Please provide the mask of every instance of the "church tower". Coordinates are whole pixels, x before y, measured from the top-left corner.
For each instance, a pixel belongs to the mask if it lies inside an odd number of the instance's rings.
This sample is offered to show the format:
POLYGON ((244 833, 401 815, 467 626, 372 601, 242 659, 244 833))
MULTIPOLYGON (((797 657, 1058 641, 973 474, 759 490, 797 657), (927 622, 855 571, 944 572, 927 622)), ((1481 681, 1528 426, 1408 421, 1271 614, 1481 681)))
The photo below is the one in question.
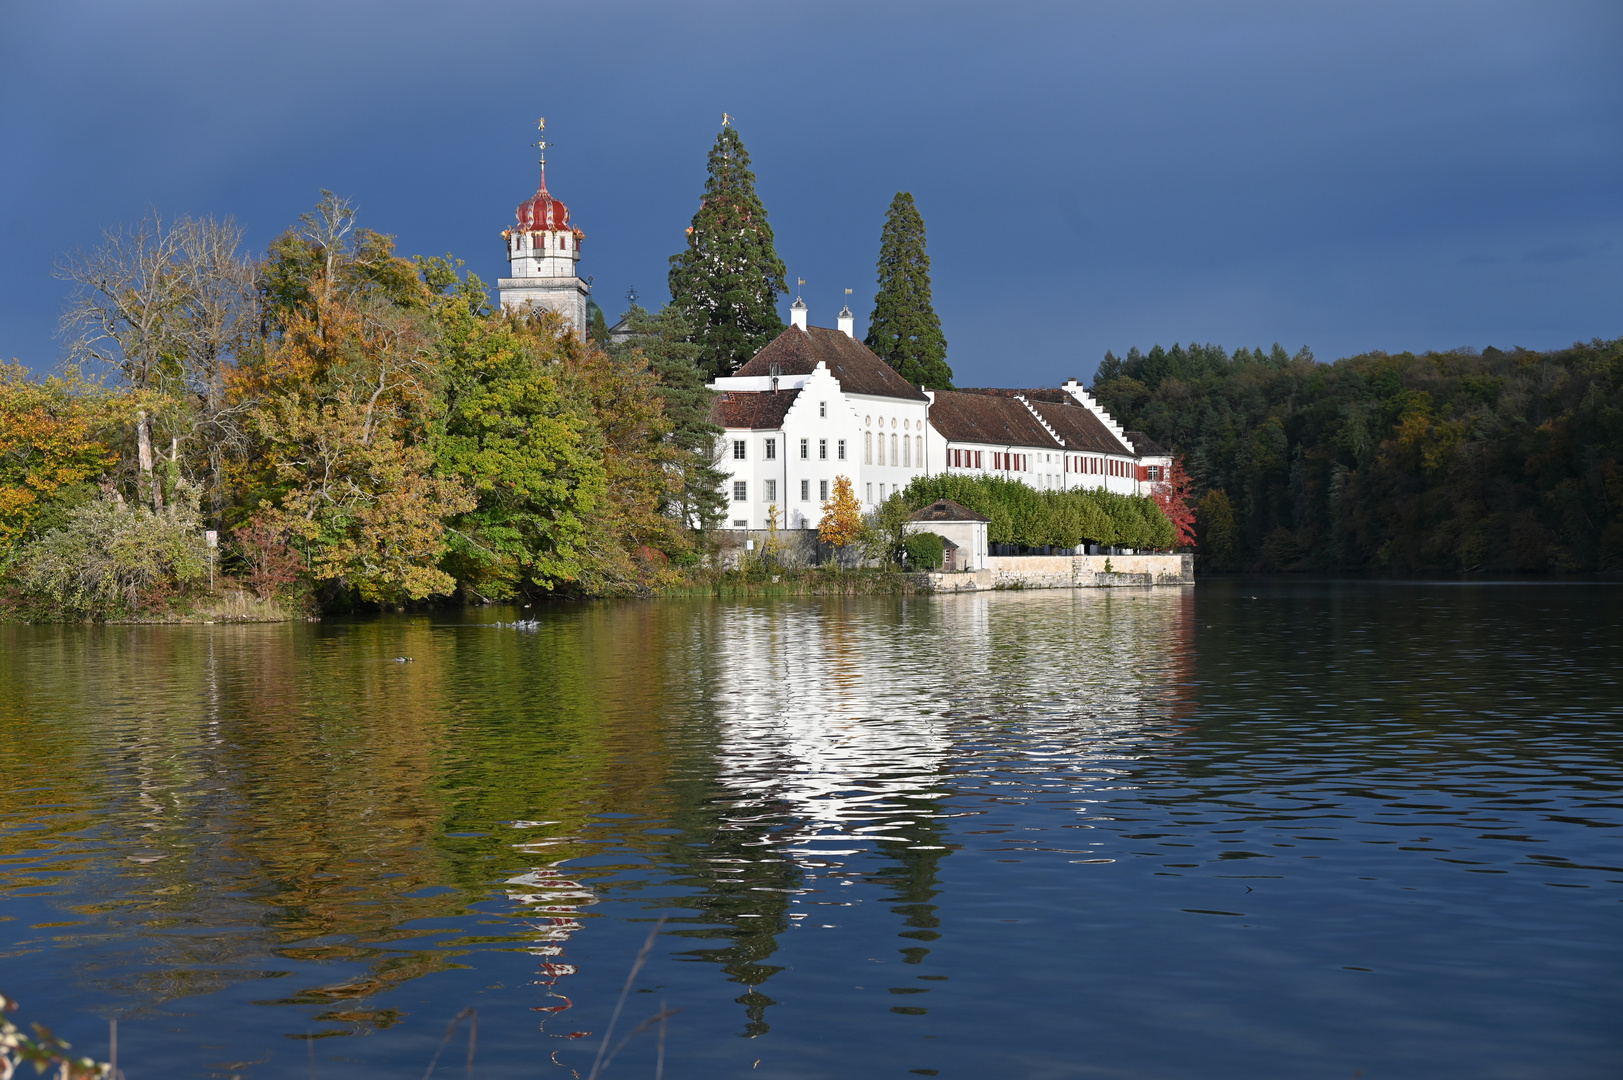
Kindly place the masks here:
POLYGON ((588 285, 576 274, 584 233, 570 224, 568 208, 547 190, 544 151, 548 143, 543 138, 535 144, 542 149, 540 181, 536 194, 518 205, 515 226, 503 231, 511 276, 498 279, 500 302, 504 309, 536 308, 560 313, 576 335, 583 338, 587 329, 588 285))

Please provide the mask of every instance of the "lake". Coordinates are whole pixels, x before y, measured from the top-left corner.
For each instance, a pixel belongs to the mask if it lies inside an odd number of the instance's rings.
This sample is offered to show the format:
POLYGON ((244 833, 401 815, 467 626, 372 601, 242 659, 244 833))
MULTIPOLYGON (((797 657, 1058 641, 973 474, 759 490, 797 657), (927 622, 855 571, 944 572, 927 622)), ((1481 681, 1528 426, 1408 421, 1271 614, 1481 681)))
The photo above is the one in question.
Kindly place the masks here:
POLYGON ((435 1075, 467 1076, 469 1021, 477 1020, 474 1073, 482 1078, 587 1076, 641 947, 658 931, 621 1007, 613 1041, 630 1036, 604 1075, 688 1078, 1615 1078, 1623 1057, 1623 586, 1608 583, 1203 581, 1199 587, 752 601, 675 600, 438 612, 290 625, 0 627, 0 989, 85 1052, 104 1057, 114 1016, 127 1077, 420 1077, 464 1008, 435 1075))

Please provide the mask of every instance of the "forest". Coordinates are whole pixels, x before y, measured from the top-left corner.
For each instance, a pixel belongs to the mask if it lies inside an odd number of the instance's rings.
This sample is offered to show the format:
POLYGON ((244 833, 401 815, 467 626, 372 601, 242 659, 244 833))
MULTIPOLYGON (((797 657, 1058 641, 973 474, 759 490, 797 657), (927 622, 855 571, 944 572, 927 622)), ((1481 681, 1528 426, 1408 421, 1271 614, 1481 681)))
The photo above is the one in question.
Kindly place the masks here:
POLYGON ((1145 432, 1183 457, 1195 499, 1200 570, 1405 573, 1579 572, 1623 569, 1623 340, 1597 340, 1551 351, 1493 348, 1398 354, 1372 352, 1321 364, 1305 349, 1292 356, 1276 344, 1269 351, 1195 344, 1106 356, 1096 375, 1092 392, 1126 429, 1145 432))

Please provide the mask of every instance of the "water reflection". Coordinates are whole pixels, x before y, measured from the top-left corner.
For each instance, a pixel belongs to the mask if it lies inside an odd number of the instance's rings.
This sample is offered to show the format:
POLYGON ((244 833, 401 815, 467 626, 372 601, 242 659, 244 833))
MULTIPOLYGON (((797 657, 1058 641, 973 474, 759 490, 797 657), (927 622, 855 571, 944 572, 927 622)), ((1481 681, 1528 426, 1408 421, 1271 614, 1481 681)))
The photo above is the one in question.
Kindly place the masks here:
MULTIPOLYGON (((1538 872, 1553 885, 1598 888, 1593 835, 1616 826, 1618 627, 1591 614, 1588 634, 1561 634, 1571 602, 1541 594, 1545 614, 1485 593, 1221 584, 1188 589, 781 602, 600 604, 543 612, 534 630, 504 627, 509 611, 272 627, 0 627, 0 918, 0 953, 17 996, 58 984, 134 1022, 219 1013, 274 1069, 283 1036, 352 1036, 344 1070, 399 1070, 466 1000, 484 1001, 482 1040, 510 1035, 512 1061, 533 1061, 538 1044, 566 1075, 600 1028, 649 921, 668 914, 666 964, 639 992, 680 994, 690 1061, 761 1075, 724 1041, 799 1048, 796 1066, 818 1072, 805 1030, 835 1015, 863 1054, 955 1043, 963 1066, 1007 1073, 996 1052, 1071 1060, 1076 1015, 1090 1017, 1092 1062, 1131 1074, 1132 1045, 1161 1047, 1144 1018, 1199 999, 1203 1039, 1284 1025, 1311 1000, 1341 1000, 1305 975, 1256 968, 1261 956, 1318 954, 1327 931, 1275 905, 1272 881, 1318 910, 1354 913, 1538 872), (1151 913, 1293 927, 1270 951, 1233 951, 1217 932, 1149 919, 1151 913), (1126 982, 1083 1006, 1074 973, 1086 965, 1126 982), (1189 998, 1158 953, 1175 941, 1203 989, 1189 998), (1272 1014, 1211 990, 1240 968, 1272 1014)), ((1341 1001, 1348 1023, 1385 1031, 1383 1006, 1341 1001)), ((156 1046, 180 1072, 209 1072, 192 1051, 156 1046)), ((1416 940, 1443 941, 1473 925, 1454 919, 1416 940)), ((1315 1015, 1313 1030, 1335 1033, 1344 1020, 1315 1015)), ((1482 1017, 1500 1006, 1458 993, 1482 1017)))

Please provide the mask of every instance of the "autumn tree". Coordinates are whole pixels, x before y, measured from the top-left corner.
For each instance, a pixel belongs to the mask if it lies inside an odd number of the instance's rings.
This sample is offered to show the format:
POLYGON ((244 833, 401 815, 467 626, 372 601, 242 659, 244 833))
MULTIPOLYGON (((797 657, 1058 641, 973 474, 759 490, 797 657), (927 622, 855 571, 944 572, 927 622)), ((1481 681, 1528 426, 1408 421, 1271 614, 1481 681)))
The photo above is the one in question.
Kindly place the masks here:
POLYGON ((109 423, 114 406, 110 396, 71 377, 35 382, 20 364, 0 364, 0 566, 7 564, 20 541, 60 524, 65 511, 95 497, 94 481, 117 461, 116 451, 98 438, 98 431, 109 423))
POLYGON ((829 499, 822 504, 823 514, 818 527, 819 540, 840 549, 844 549, 860 540, 864 531, 861 506, 854 493, 850 479, 842 475, 835 478, 832 493, 829 499))
POLYGON ((950 390, 953 374, 946 362, 947 343, 933 307, 924 222, 910 192, 897 192, 889 208, 882 231, 878 267, 878 289, 865 343, 911 384, 950 390))
POLYGON ((692 341, 700 347, 700 366, 711 376, 728 376, 784 329, 776 308, 777 296, 787 293, 784 264, 775 251, 774 236, 765 208, 756 193, 748 154, 735 127, 723 126, 709 154, 707 178, 701 204, 687 230, 687 248, 670 258, 669 284, 673 305, 691 326, 692 341))
POLYGON ((1184 467, 1182 457, 1174 457, 1163 479, 1152 485, 1151 493, 1157 505, 1173 526, 1176 538, 1175 546, 1188 546, 1194 544, 1196 514, 1191 480, 1184 467))

